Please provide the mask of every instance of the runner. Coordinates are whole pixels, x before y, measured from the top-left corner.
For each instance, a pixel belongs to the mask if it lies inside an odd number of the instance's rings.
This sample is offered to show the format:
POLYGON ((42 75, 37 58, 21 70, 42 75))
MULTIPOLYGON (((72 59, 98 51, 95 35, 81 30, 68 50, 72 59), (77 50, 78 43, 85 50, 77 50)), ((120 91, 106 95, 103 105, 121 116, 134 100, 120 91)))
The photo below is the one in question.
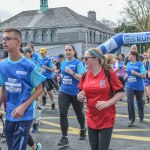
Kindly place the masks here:
POLYGON ((54 84, 56 87, 58 91, 58 89, 57 82, 56 84, 53 78, 54 66, 54 65, 52 61, 47 55, 47 53, 46 48, 41 48, 40 51, 41 57, 42 55, 42 59, 40 63, 40 64, 42 71, 42 76, 43 74, 46 78, 46 81, 43 82, 43 88, 46 87, 47 91, 48 94, 52 102, 51 107, 52 110, 55 110, 55 104, 53 100, 53 98, 54 100, 52 91, 54 84))
POLYGON ((86 97, 87 102, 86 117, 88 129, 89 143, 90 141, 91 150, 108 150, 115 121, 116 111, 115 105, 117 101, 118 101, 122 98, 124 94, 124 90, 122 85, 115 72, 112 70, 111 65, 105 62, 112 62, 110 61, 106 61, 106 59, 98 48, 91 48, 91 49, 86 50, 84 59, 85 65, 88 70, 85 75, 83 75, 78 86, 82 90, 78 95, 78 100, 82 102, 83 102, 86 97))
POLYGON ((134 95, 136 96, 137 106, 138 106, 139 122, 142 123, 144 118, 144 109, 143 102, 144 86, 143 78, 147 77, 146 76, 146 70, 144 66, 141 62, 137 60, 138 56, 138 51, 134 50, 131 50, 129 53, 129 54, 128 58, 130 62, 127 63, 126 70, 127 74, 126 89, 127 98, 128 106, 128 116, 129 118, 128 127, 132 127, 134 125, 135 119, 134 101, 134 95))
POLYGON ((66 146, 69 144, 67 135, 68 129, 68 119, 67 117, 70 104, 72 104, 74 110, 77 117, 78 121, 80 125, 80 140, 85 140, 86 136, 85 121, 85 117, 83 111, 83 103, 79 102, 77 99, 77 95, 79 90, 77 86, 81 77, 81 75, 84 71, 85 73, 85 69, 82 62, 77 59, 77 54, 75 49, 73 45, 66 45, 65 47, 65 51, 66 59, 60 64, 61 74, 62 74, 61 83, 60 89, 58 97, 58 101, 60 117, 60 122, 62 134, 62 137, 59 142, 58 145, 62 147, 66 146))
POLYGON ((35 110, 35 104, 34 102, 36 98, 40 95, 42 91, 42 87, 41 83, 45 80, 45 77, 41 75, 40 74, 37 68, 34 63, 24 57, 20 52, 20 48, 22 40, 22 36, 20 31, 16 29, 11 28, 4 30, 3 39, 3 46, 6 52, 8 52, 9 57, 3 60, 0 64, 0 86, 2 86, 2 88, 0 98, 0 104, 6 95, 7 95, 6 104, 6 113, 5 132, 8 149, 9 150, 16 150, 20 149, 22 150, 26 150, 27 142, 28 142, 29 132, 32 122, 34 118, 35 110), (31 93, 34 87, 35 88, 35 92, 31 93))

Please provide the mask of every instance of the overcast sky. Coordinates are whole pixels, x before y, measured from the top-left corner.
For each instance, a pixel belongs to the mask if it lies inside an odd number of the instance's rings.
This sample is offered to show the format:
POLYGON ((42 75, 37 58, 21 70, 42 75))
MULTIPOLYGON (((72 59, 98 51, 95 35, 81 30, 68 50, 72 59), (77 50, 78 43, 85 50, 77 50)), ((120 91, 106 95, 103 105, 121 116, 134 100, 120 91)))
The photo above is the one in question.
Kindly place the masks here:
MULTIPOLYGON (((87 12, 91 10, 92 11, 94 10, 96 13, 97 20, 101 20, 103 18, 109 19, 116 23, 118 19, 122 18, 121 17, 120 12, 125 4, 125 0, 49 0, 49 8, 64 7, 68 7, 77 13, 84 16, 87 16, 87 12)), ((0 0, 0 17, 1 21, 3 21, 23 11, 30 10, 36 10, 40 8, 40 0, 0 0)))

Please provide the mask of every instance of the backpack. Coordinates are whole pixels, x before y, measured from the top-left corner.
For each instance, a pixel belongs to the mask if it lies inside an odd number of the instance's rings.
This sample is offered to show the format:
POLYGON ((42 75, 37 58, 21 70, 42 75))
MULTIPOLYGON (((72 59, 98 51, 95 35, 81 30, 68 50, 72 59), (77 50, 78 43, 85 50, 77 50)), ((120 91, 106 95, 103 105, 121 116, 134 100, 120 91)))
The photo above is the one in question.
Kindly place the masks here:
MULTIPOLYGON (((108 79, 108 81, 110 85, 110 92, 109 95, 111 99, 115 94, 115 92, 113 90, 110 79, 111 79, 110 72, 110 70, 106 69, 104 69, 105 74, 108 79)), ((83 82, 84 82, 86 76, 86 72, 84 72, 82 76, 83 82)))

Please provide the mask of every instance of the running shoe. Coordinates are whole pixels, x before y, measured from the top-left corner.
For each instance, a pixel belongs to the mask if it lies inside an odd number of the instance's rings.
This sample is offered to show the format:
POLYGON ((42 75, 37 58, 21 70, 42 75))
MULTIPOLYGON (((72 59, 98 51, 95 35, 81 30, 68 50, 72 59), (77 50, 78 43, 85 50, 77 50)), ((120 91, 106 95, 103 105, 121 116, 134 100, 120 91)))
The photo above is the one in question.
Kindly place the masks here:
POLYGON ((128 125, 128 127, 133 127, 134 125, 134 121, 129 120, 128 125))
POLYGON ((85 129, 81 129, 80 131, 80 135, 79 140, 85 140, 86 138, 86 127, 85 129))
POLYGON ((58 143, 58 147, 59 146, 63 147, 68 146, 69 142, 68 143, 68 138, 67 137, 63 137, 59 140, 61 141, 58 143))
POLYGON ((41 150, 42 149, 42 145, 39 143, 37 143, 36 146, 36 150, 41 150))
POLYGON ((38 131, 38 125, 39 124, 35 123, 33 125, 32 133, 34 133, 38 131))

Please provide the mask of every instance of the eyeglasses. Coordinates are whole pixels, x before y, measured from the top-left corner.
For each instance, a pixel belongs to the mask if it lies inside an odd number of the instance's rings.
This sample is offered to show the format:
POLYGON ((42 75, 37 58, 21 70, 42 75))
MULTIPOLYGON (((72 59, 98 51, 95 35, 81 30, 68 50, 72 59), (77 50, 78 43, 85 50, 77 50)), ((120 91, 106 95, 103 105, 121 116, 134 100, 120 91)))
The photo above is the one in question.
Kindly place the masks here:
POLYGON ((11 37, 6 37, 1 40, 5 42, 8 41, 13 40, 17 40, 17 38, 11 37))
POLYGON ((88 61, 89 58, 96 58, 94 57, 84 57, 83 59, 84 61, 88 61))

